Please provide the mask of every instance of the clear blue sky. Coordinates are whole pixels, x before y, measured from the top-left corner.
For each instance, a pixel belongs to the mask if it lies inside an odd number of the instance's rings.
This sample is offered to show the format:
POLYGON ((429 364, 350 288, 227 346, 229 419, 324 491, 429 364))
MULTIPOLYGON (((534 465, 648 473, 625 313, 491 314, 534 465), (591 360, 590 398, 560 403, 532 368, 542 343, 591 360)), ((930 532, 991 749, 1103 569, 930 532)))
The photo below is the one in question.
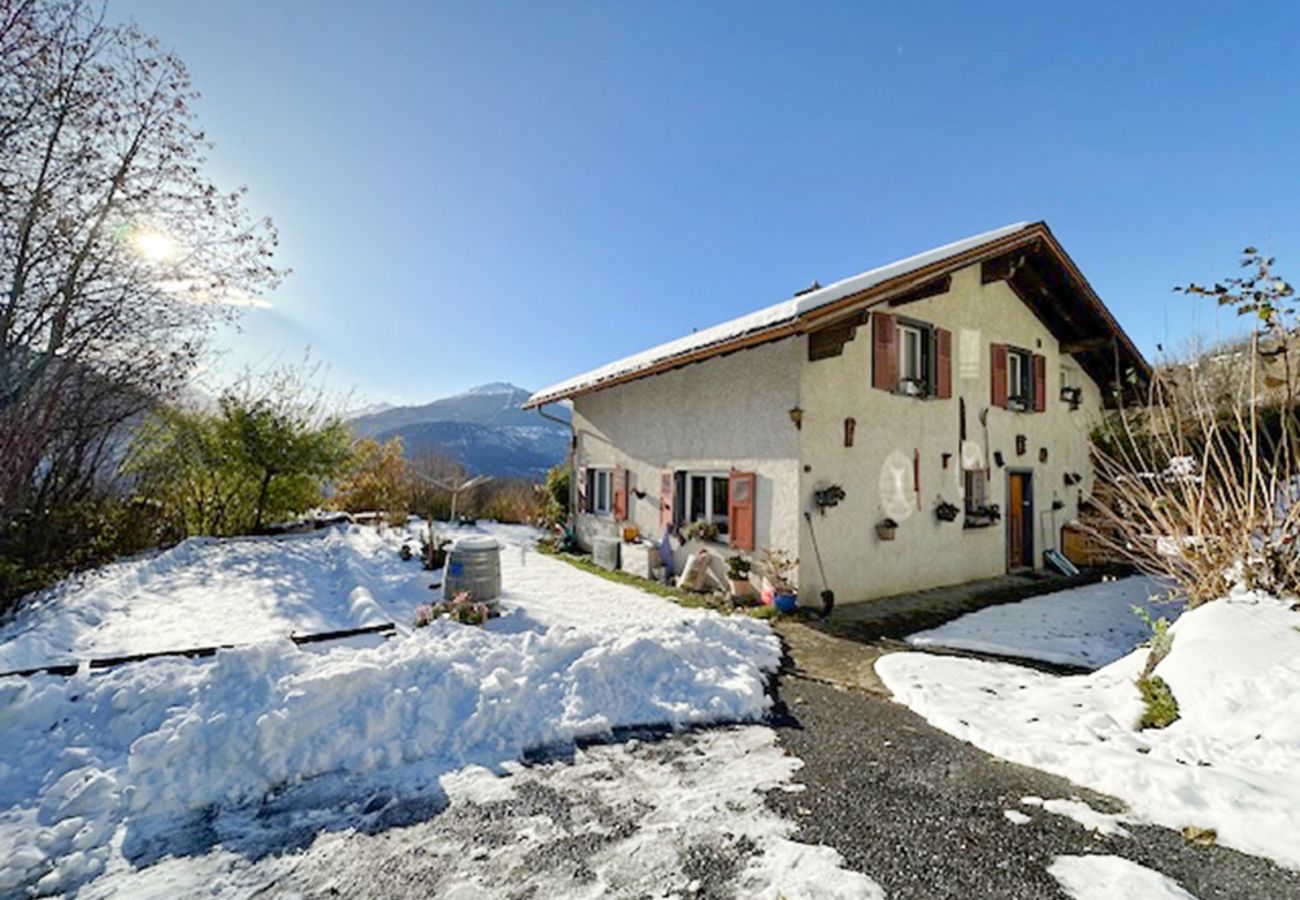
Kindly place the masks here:
POLYGON ((367 400, 422 401, 495 379, 533 388, 781 299, 816 278, 824 283, 1008 221, 1045 218, 1142 349, 1239 324, 1169 291, 1173 284, 1228 275, 1247 242, 1276 253, 1283 271, 1300 277, 1300 68, 1295 65, 1300 5, 1043 3, 1009 4, 674 2, 379 3, 240 0, 110 0, 111 14, 134 19, 184 56, 204 97, 199 114, 217 146, 211 160, 220 183, 250 185, 255 211, 272 215, 283 233, 284 262, 295 270, 266 309, 247 313, 242 334, 223 338, 225 367, 311 351, 330 367, 330 382, 367 400))

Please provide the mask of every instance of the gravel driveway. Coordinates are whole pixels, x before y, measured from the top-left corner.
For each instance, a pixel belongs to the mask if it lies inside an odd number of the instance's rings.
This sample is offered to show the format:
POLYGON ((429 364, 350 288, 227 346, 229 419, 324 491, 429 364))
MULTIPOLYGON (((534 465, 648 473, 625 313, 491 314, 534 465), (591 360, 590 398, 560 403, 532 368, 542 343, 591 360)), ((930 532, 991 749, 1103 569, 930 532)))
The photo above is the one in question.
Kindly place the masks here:
POLYGON ((806 763, 794 778, 808 787, 803 793, 771 793, 767 800, 774 809, 800 823, 795 840, 832 846, 844 856, 848 867, 871 875, 891 898, 1043 898, 1064 896, 1046 869, 1060 854, 1115 854, 1170 876, 1201 900, 1220 898, 1300 898, 1300 874, 1225 848, 1192 846, 1171 829, 1125 825, 1132 837, 1103 837, 1064 817, 1021 804, 1021 797, 1080 798, 1099 811, 1117 811, 1113 801, 1079 788, 1064 779, 999 760, 932 727, 901 705, 867 693, 788 676, 780 681, 779 694, 786 716, 776 724, 781 745, 806 763), (1030 822, 1016 825, 1005 816, 1006 809, 1029 815, 1030 822))

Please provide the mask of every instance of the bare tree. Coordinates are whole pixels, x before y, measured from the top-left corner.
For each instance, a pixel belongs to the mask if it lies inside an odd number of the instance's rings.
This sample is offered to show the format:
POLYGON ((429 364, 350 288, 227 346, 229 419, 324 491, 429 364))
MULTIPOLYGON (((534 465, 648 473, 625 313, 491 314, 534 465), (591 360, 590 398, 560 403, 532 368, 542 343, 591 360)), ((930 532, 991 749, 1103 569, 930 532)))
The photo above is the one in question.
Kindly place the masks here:
POLYGON ((222 191, 204 176, 206 137, 193 118, 196 93, 182 61, 132 25, 109 25, 101 8, 80 0, 0 0, 0 520, 62 460, 80 475, 109 430, 185 380, 210 329, 275 285, 280 275, 271 262, 277 238, 272 223, 249 216, 244 190, 222 191), (120 401, 105 405, 103 394, 115 390, 120 401), (80 453, 66 453, 68 440, 81 446, 80 453))

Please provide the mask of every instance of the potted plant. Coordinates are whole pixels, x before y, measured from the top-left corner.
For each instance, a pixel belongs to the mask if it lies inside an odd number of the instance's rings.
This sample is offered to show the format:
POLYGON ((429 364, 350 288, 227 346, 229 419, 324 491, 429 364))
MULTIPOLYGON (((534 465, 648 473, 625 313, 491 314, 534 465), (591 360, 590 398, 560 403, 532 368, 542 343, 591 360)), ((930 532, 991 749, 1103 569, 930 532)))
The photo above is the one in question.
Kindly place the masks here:
POLYGON ((718 537, 718 529, 716 525, 706 521, 700 520, 689 523, 682 531, 682 537, 684 541, 696 540, 704 542, 715 542, 718 537))
POLYGON ((752 569, 752 562, 740 554, 728 557, 728 577, 731 593, 733 597, 741 598, 751 596, 753 588, 749 576, 752 569))
POLYGON ((797 590, 792 581, 798 561, 790 556, 786 551, 769 547, 763 553, 763 564, 766 578, 772 589, 772 604, 778 612, 787 613, 794 612, 797 608, 797 590))
POLYGON ((886 518, 875 524, 876 532, 879 539, 883 541, 891 541, 895 539, 898 526, 897 522, 891 518, 886 518))
POLYGON ((957 506, 946 501, 942 500, 935 507, 936 517, 943 522, 951 522, 955 521, 960 512, 957 506))

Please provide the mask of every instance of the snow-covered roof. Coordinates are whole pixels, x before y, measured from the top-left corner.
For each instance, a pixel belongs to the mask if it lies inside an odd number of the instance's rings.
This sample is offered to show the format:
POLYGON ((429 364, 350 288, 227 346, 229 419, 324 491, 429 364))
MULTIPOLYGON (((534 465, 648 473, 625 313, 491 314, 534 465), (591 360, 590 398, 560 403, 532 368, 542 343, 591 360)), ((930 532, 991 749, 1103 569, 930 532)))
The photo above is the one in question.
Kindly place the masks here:
POLYGON ((795 322, 812 311, 894 279, 1034 227, 1034 223, 1020 222, 959 240, 786 299, 757 311, 659 345, 537 391, 525 402, 525 407, 534 407, 564 399, 616 380, 625 380, 639 372, 678 358, 795 322))

